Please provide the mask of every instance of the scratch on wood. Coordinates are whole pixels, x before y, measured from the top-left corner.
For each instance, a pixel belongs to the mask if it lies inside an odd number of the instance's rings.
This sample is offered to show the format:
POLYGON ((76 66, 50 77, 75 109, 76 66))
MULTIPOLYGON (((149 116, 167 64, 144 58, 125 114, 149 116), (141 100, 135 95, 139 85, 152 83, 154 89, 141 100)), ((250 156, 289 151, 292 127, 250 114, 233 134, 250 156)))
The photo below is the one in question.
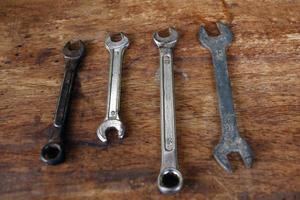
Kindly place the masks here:
POLYGON ((290 40, 300 40, 300 33, 294 33, 292 34, 286 34, 286 35, 289 41, 290 40))
POLYGON ((237 200, 237 197, 236 197, 231 194, 234 194, 234 192, 227 188, 225 184, 221 183, 223 182, 221 181, 216 177, 218 176, 216 176, 209 171, 208 172, 219 185, 225 190, 227 195, 228 195, 230 199, 235 199, 237 200))

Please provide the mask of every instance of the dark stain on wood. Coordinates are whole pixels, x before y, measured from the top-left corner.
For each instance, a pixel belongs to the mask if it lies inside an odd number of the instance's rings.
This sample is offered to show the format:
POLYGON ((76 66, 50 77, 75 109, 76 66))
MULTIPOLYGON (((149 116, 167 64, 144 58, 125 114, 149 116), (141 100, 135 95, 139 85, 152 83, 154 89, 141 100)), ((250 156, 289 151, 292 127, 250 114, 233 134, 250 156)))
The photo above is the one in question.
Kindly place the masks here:
POLYGON ((40 65, 44 63, 46 59, 52 55, 52 50, 54 49, 48 48, 44 48, 46 49, 42 49, 38 54, 36 59, 35 64, 40 65))

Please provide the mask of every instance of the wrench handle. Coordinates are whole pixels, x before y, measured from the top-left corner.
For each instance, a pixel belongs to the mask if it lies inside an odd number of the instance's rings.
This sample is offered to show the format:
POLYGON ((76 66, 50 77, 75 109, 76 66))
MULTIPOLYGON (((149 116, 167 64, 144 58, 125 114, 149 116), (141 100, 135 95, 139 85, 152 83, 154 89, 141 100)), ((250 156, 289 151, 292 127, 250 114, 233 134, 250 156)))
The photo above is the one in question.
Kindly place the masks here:
POLYGON ((162 168, 168 167, 177 168, 177 163, 176 140, 175 114, 174 90, 173 79, 173 56, 171 48, 160 48, 160 94, 161 104, 160 102, 161 110, 161 134, 162 156, 162 168))
POLYGON ((226 139, 227 138, 232 138, 238 135, 238 132, 236 120, 234 108, 233 101, 231 85, 228 73, 228 71, 226 53, 226 48, 218 48, 220 49, 215 49, 212 51, 212 55, 215 74, 216 80, 216 85, 217 89, 219 106, 219 110, 221 118, 222 127, 222 131, 226 139))
POLYGON ((76 72, 76 68, 78 64, 78 62, 73 60, 68 60, 70 61, 66 61, 66 65, 65 70, 63 82, 61 86, 60 96, 59 97, 55 115, 54 120, 54 126, 58 128, 63 128, 68 110, 71 93, 72 87, 76 72))
POLYGON ((106 119, 115 119, 119 120, 120 99, 121 87, 121 82, 122 64, 122 60, 125 48, 117 48, 109 50, 110 54, 110 59, 109 80, 108 87, 107 108, 107 114, 106 119))
POLYGON ((183 182, 183 178, 181 173, 178 168, 176 136, 175 113, 174 91, 173 76, 173 56, 171 48, 160 48, 160 96, 161 104, 160 102, 161 118, 161 139, 162 159, 160 172, 157 181, 159 190, 164 194, 171 193, 175 193, 182 189, 183 182))

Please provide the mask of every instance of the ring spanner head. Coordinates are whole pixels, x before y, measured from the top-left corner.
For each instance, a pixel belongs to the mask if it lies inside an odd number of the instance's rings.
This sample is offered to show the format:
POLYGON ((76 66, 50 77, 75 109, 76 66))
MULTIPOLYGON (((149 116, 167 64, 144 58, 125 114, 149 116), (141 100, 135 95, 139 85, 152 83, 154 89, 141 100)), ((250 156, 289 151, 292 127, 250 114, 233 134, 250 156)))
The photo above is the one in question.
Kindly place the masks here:
POLYGON ((97 135, 100 140, 104 143, 108 142, 107 141, 106 132, 113 129, 117 130, 118 134, 118 137, 121 139, 123 139, 125 132, 125 127, 120 120, 112 119, 108 119, 103 122, 97 130, 97 135))
POLYGON ((219 35, 215 37, 208 36, 208 35, 204 27, 205 26, 201 26, 199 31, 199 35, 198 35, 200 42, 201 40, 202 45, 211 50, 212 49, 216 49, 221 47, 225 47, 229 45, 232 41, 233 37, 233 35, 229 28, 224 24, 220 22, 218 22, 217 25, 220 35, 219 35))
POLYGON ((105 45, 108 50, 111 50, 119 48, 125 47, 125 48, 129 46, 129 41, 128 37, 123 33, 121 32, 119 33, 121 38, 119 41, 113 41, 110 35, 107 36, 105 40, 105 45))
POLYGON ((170 27, 168 30, 169 32, 169 36, 165 37, 163 37, 159 36, 158 32, 155 32, 153 35, 153 39, 156 44, 158 47, 159 48, 173 48, 177 42, 178 38, 178 34, 176 30, 174 28, 170 27))
POLYGON ((51 165, 55 165, 61 163, 64 159, 64 149, 62 144, 61 146, 61 143, 52 142, 47 144, 42 148, 40 157, 42 161, 46 163, 51 165))
POLYGON ((65 157, 64 144, 62 140, 61 132, 61 128, 58 128, 54 126, 52 126, 48 129, 47 129, 49 136, 50 134, 50 139, 46 145, 44 145, 41 151, 40 157, 43 162, 51 165, 55 165, 60 163, 63 162, 65 157))
POLYGON ((181 190, 181 189, 183 185, 183 179, 182 175, 179 170, 178 170, 174 168, 165 168, 165 169, 161 171, 158 177, 158 181, 157 179, 159 190, 164 194, 168 194, 175 193, 181 190))

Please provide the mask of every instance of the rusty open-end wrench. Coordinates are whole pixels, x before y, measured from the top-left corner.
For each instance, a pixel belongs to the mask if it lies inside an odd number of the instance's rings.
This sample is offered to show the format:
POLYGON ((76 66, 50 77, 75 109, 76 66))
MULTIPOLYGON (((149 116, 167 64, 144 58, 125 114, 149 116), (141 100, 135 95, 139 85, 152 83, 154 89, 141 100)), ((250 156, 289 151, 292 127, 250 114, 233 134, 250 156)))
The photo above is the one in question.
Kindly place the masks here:
POLYGON ((109 77, 108 88, 107 107, 107 111, 106 116, 104 120, 97 130, 97 136, 103 143, 107 142, 106 132, 111 129, 114 129, 118 131, 118 136, 121 140, 124 136, 125 132, 125 127, 121 121, 119 116, 120 104, 121 82, 122 65, 123 55, 125 50, 129 45, 129 40, 125 34, 121 33, 120 32, 121 40, 116 42, 112 41, 110 36, 107 37, 105 41, 105 45, 110 54, 110 64, 109 77))
POLYGON ((209 37, 204 27, 205 26, 201 26, 199 32, 199 39, 203 46, 210 50, 215 73, 217 90, 219 102, 219 110, 221 118, 222 128, 222 135, 219 144, 215 148, 213 153, 215 158, 222 167, 228 172, 232 172, 231 166, 227 157, 227 155, 233 152, 238 152, 241 156, 246 167, 249 168, 252 166, 253 160, 253 155, 251 150, 249 146, 245 140, 241 138, 238 132, 235 114, 233 104, 231 87, 230 80, 228 74, 226 52, 227 47, 232 41, 233 35, 229 28, 225 24, 221 23, 217 23, 220 35, 216 37, 209 37))
POLYGON ((153 35, 154 42, 158 46, 160 54, 160 95, 161 129, 161 137, 162 159, 161 167, 157 182, 159 190, 164 194, 177 192, 181 190, 183 183, 183 179, 178 167, 177 153, 176 136, 175 108, 173 78, 173 57, 172 48, 176 45, 178 37, 177 31, 173 28, 169 28, 169 37, 161 37, 156 31, 153 35))
POLYGON ((54 121, 52 125, 49 129, 50 137, 47 144, 42 148, 40 157, 42 161, 48 164, 53 165, 58 164, 64 161, 64 146, 63 137, 64 127, 68 110, 69 104, 72 88, 73 83, 76 73, 78 67, 81 60, 84 55, 84 50, 85 50, 83 42, 79 40, 74 41, 70 41, 66 43, 63 49, 63 52, 66 65, 65 68, 65 72, 57 107, 55 116, 54 121))

